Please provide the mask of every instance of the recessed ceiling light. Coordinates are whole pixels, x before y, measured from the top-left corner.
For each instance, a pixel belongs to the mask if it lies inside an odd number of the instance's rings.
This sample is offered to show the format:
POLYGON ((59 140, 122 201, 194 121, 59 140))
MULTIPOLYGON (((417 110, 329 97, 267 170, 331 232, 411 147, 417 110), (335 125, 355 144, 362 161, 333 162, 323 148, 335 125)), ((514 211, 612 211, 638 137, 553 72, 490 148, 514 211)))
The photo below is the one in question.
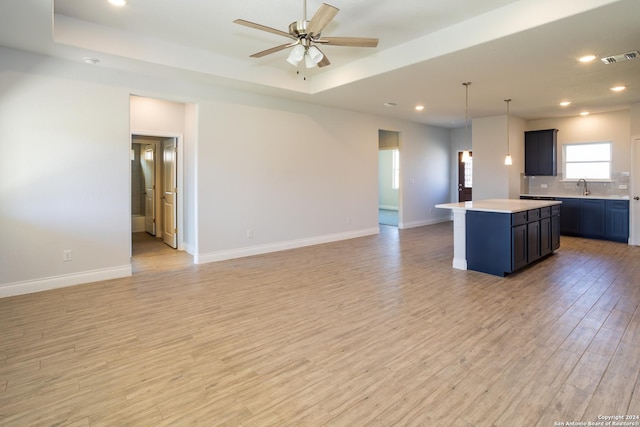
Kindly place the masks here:
POLYGON ((125 6, 127 4, 127 0, 108 0, 110 4, 114 6, 121 7, 125 6))
POLYGON ((616 92, 624 91, 626 88, 626 86, 614 86, 616 87, 611 87, 610 90, 616 92))
POLYGON ((417 105, 415 108, 416 111, 423 111, 425 107, 424 105, 417 105))
POLYGON ((589 112, 585 111, 583 112, 581 112, 580 115, 582 116, 586 116, 590 114, 589 112))
POLYGON ((384 106, 389 107, 394 107, 398 105, 396 102, 386 102, 385 101, 384 106))
POLYGON ((579 58, 578 59, 579 61, 584 63, 593 61, 597 57, 594 55, 586 55, 579 58))
POLYGON ((571 101, 563 101, 558 104, 562 107, 564 107, 569 106, 571 103, 571 101))
POLYGON ((86 63, 91 65, 95 65, 101 61, 97 58, 91 57, 84 57, 83 60, 86 63))

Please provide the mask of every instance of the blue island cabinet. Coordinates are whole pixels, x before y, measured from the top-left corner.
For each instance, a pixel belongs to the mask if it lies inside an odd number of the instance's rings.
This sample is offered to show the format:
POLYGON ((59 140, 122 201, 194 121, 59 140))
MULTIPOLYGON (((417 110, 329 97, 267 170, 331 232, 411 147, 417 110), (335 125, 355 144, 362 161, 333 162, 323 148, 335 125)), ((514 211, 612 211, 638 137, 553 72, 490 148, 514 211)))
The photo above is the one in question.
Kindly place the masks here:
POLYGON ((500 276, 504 276, 528 265, 550 254, 560 246, 560 205, 555 205, 541 208, 512 213, 477 211, 469 210, 466 214, 466 257, 468 269, 500 276))

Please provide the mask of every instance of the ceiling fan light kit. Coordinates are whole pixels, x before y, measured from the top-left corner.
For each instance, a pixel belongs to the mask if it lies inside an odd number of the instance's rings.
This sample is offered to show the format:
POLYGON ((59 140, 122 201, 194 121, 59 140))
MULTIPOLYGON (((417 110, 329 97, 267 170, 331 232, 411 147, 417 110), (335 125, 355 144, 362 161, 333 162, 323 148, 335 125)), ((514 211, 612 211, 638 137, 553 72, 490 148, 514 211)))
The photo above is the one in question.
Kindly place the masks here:
POLYGON ((323 3, 309 21, 306 17, 306 0, 303 0, 304 16, 302 20, 293 22, 289 25, 288 32, 281 31, 273 28, 241 19, 235 19, 234 23, 267 32, 293 39, 291 43, 281 45, 250 55, 251 57, 258 58, 292 47, 293 48, 286 61, 295 66, 304 58, 306 67, 311 68, 317 66, 322 67, 330 65, 330 61, 316 45, 359 47, 378 47, 378 38, 346 37, 321 37, 321 33, 327 25, 331 23, 339 11, 336 7, 323 3))
POLYGON ((299 44, 293 48, 286 61, 295 66, 297 66, 300 61, 302 60, 305 55, 306 52, 304 46, 303 46, 299 44))
POLYGON ((316 47, 312 46, 307 50, 306 55, 306 62, 307 68, 311 68, 313 67, 321 61, 324 57, 324 56, 320 50, 316 47))

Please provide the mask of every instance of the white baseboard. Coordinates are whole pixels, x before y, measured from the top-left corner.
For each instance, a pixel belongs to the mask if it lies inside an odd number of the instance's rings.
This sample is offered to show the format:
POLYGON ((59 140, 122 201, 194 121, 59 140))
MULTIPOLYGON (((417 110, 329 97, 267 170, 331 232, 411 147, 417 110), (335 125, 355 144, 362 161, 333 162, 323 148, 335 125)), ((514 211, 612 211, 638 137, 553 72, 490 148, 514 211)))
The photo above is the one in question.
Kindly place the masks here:
POLYGON ((327 243, 361 237, 378 234, 380 231, 378 227, 350 232, 340 233, 275 243, 248 247, 230 250, 194 255, 194 264, 200 264, 209 263, 257 255, 286 250, 327 243))
POLYGON ((132 267, 130 264, 122 266, 57 276, 34 280, 29 281, 17 282, 0 285, 0 298, 32 293, 82 284, 119 278, 132 276, 132 267))
POLYGON ((448 222, 451 221, 451 218, 447 217, 445 218, 439 218, 427 220, 414 221, 410 222, 403 222, 399 224, 398 228, 402 229, 406 229, 419 227, 423 226, 432 225, 444 222, 448 222))

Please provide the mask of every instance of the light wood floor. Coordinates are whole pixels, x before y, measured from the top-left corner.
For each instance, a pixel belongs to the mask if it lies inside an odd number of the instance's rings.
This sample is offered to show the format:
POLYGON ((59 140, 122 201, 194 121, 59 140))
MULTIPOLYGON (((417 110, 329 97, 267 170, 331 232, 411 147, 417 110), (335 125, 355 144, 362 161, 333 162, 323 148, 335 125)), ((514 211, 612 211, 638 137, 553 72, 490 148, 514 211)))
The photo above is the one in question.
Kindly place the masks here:
POLYGON ((452 225, 448 223, 408 230, 384 227, 381 235, 249 258, 195 266, 188 255, 142 241, 136 247, 134 276, 128 278, 9 298, 0 299, 0 424, 11 426, 161 426, 165 425, 294 426, 555 426, 554 422, 595 421, 599 415, 640 414, 640 248, 622 244, 563 237, 561 249, 552 257, 508 278, 452 269, 452 225))

